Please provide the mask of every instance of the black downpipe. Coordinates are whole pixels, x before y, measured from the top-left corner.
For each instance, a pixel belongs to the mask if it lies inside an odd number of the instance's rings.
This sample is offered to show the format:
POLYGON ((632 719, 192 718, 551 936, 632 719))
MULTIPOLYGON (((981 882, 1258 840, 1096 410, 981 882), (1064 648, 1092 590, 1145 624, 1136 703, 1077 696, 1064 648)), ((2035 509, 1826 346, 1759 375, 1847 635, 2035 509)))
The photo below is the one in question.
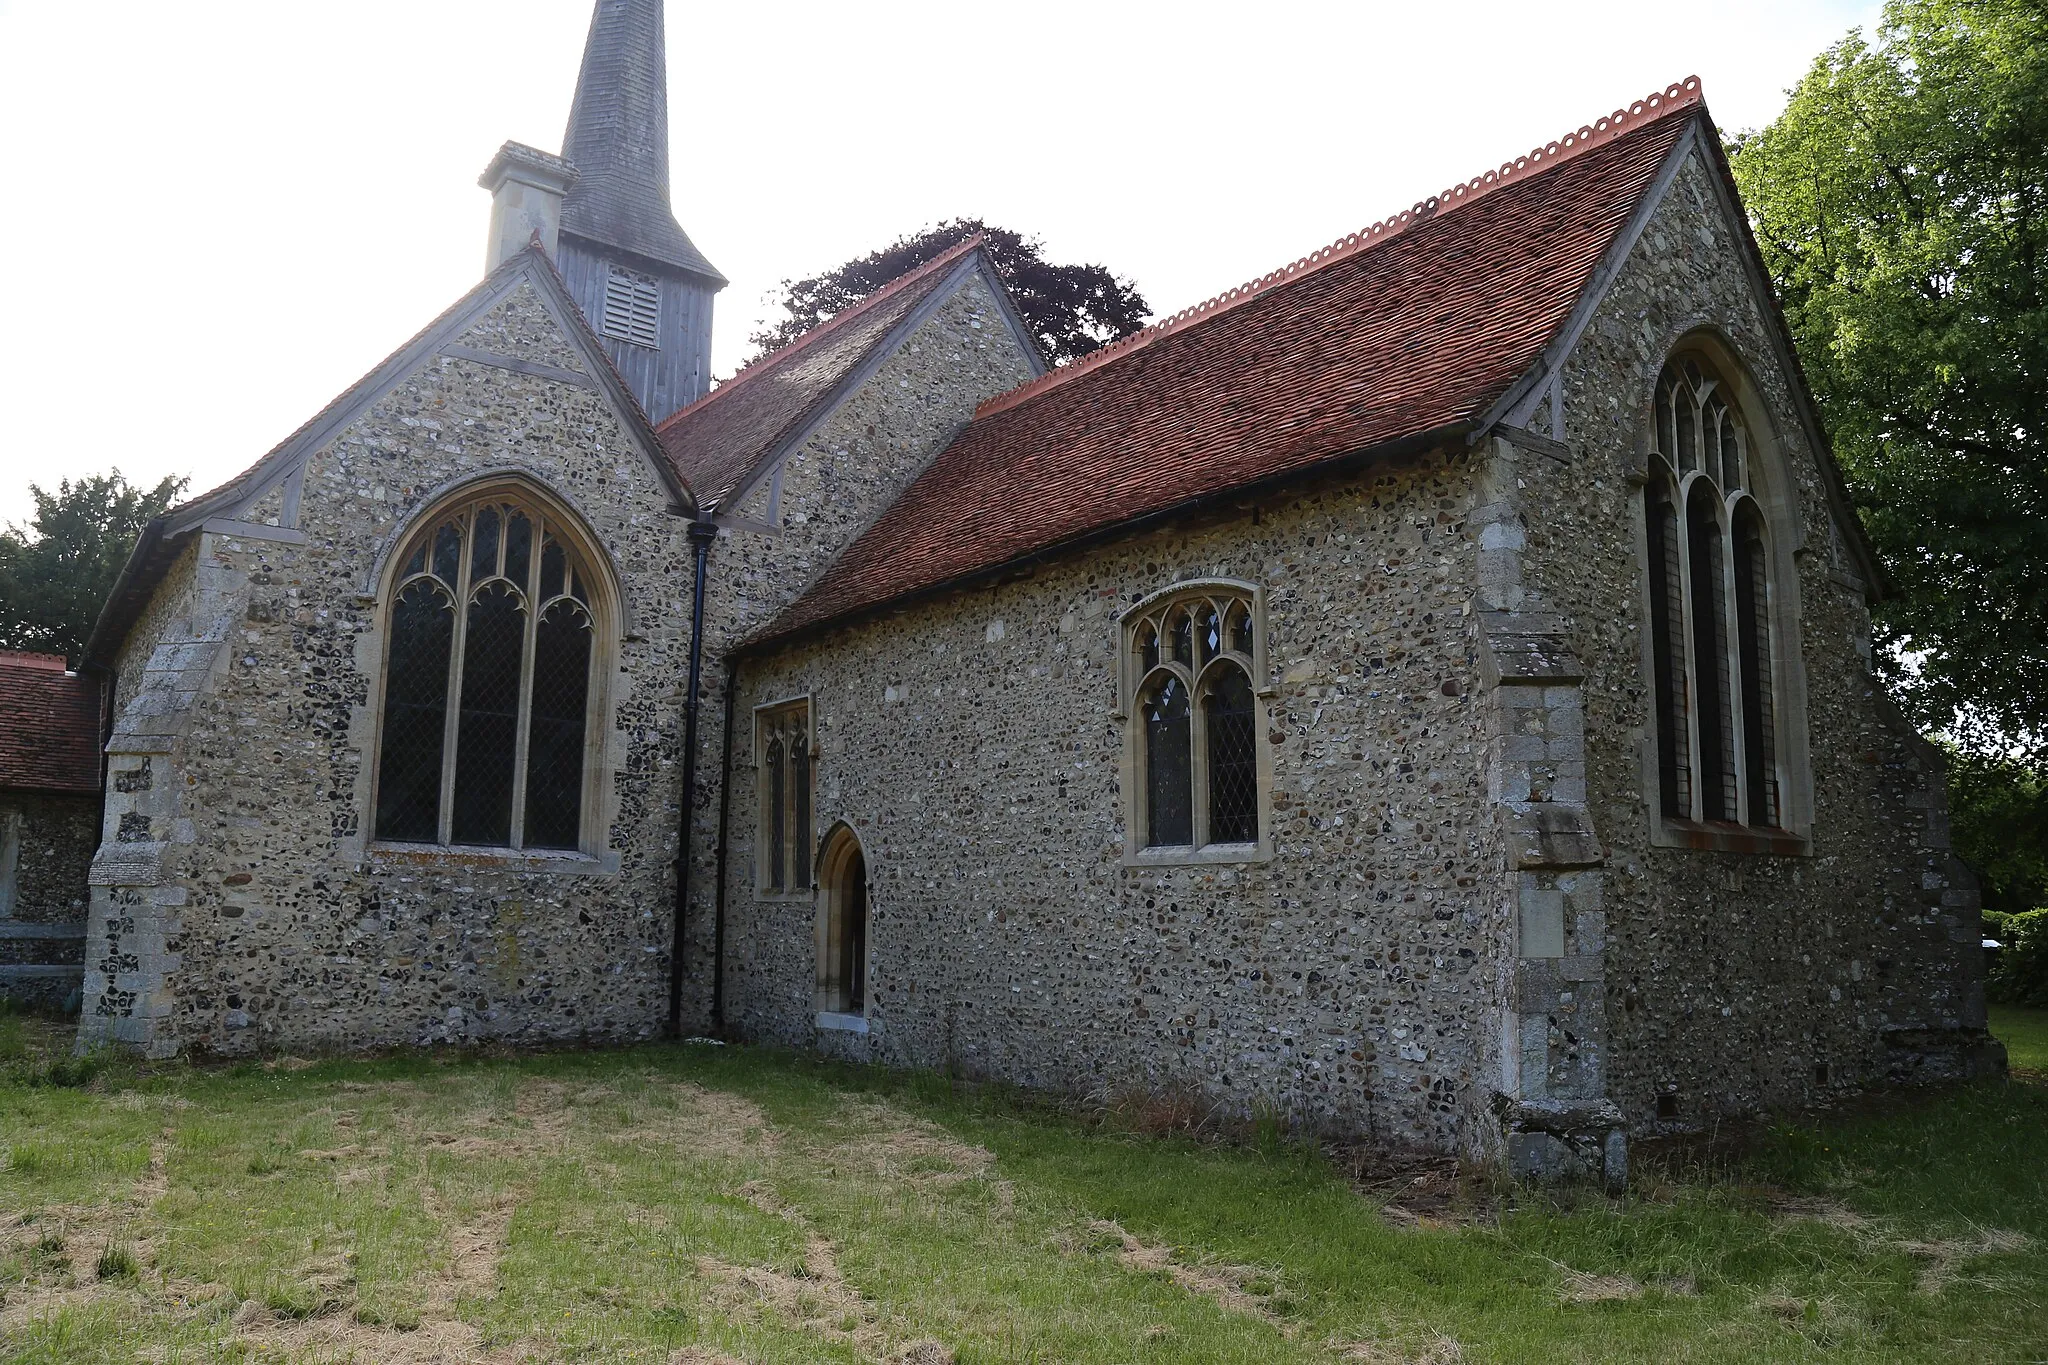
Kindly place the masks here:
POLYGON ((692 520, 687 531, 694 554, 694 574, 689 665, 685 707, 678 848, 675 864, 676 885, 670 969, 667 1032, 672 1039, 681 1037, 681 994, 685 955, 686 910, 690 893, 691 832, 695 793, 696 763, 708 551, 717 534, 716 524, 707 520, 692 520))
POLYGON ((716 860, 712 1017, 715 1032, 723 1038, 725 1029, 724 986, 729 820, 731 784, 731 757, 739 659, 728 657, 726 675, 720 774, 720 806, 716 860))

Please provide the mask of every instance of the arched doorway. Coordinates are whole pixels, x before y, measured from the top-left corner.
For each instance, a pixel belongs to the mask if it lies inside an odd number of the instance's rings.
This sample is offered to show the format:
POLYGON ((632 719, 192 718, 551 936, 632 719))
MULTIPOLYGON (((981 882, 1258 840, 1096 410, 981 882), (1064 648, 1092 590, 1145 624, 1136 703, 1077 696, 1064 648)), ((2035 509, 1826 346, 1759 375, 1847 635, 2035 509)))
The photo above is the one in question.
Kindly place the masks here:
POLYGON ((817 1007, 821 1013, 865 1015, 868 964, 868 900, 865 856, 853 831, 842 823, 829 834, 819 863, 819 910, 817 930, 817 1007))

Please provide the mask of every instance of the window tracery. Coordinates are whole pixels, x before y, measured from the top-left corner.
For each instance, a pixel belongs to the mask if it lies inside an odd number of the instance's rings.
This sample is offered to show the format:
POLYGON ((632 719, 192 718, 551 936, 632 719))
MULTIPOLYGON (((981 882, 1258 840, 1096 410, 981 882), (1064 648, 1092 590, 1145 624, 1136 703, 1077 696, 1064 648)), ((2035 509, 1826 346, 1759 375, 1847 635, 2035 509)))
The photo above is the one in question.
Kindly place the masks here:
POLYGON ((390 594, 375 816, 375 837, 392 842, 576 851, 584 843, 589 768, 588 736, 596 732, 595 579, 562 525, 538 504, 503 491, 475 498, 429 520, 402 550, 390 594))
POLYGON ((1191 585, 1146 602, 1124 619, 1125 687, 1134 740, 1131 824, 1134 848, 1145 850, 1199 849, 1259 844, 1262 812, 1256 685, 1260 654, 1254 590, 1240 584, 1191 585))
POLYGON ((1644 497, 1658 806, 1666 819, 1777 829, 1783 822, 1778 732, 1780 669, 1774 667, 1776 598, 1772 583, 1769 521, 1753 487, 1757 457, 1727 380, 1705 356, 1683 353, 1664 366, 1654 393, 1652 457, 1644 497))

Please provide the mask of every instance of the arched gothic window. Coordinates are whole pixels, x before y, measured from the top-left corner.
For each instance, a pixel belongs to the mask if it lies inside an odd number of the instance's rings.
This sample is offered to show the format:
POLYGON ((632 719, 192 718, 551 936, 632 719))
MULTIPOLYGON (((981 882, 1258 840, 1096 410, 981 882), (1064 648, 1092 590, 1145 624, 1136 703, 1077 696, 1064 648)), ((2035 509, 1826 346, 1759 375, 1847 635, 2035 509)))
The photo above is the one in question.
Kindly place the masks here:
POLYGON ((1666 364, 1654 392, 1653 453, 1644 495, 1658 806, 1665 818, 1776 829, 1783 819, 1777 725, 1774 610, 1769 523, 1753 489, 1757 459, 1728 382, 1705 357, 1686 353, 1666 364))
POLYGON ((594 576, 562 526, 540 507, 511 493, 496 492, 457 506, 430 519, 403 548, 390 596, 375 818, 376 838, 398 842, 557 850, 577 850, 584 844, 591 766, 589 738, 599 732, 594 576))
POLYGON ((812 743, 809 702, 798 701, 762 707, 756 714, 759 791, 761 807, 758 890, 769 895, 808 894, 812 888, 813 822, 812 743))
POLYGON ((1196 585, 1150 600, 1124 619, 1126 691, 1134 724, 1135 756, 1131 826, 1139 849, 1195 849, 1258 844, 1262 827, 1256 684, 1260 653, 1253 591, 1235 584, 1196 585))

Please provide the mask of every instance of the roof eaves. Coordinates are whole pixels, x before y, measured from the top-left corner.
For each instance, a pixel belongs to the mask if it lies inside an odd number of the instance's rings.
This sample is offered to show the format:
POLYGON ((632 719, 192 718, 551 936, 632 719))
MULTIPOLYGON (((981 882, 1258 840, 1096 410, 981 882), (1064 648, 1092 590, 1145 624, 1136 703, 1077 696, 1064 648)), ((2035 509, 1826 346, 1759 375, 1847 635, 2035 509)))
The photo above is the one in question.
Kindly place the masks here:
POLYGON ((657 430, 665 432, 688 416, 699 414, 761 376, 780 368, 941 268, 955 261, 983 243, 983 234, 975 234, 886 284, 882 288, 816 326, 782 348, 759 358, 699 399, 664 419, 657 430))
POLYGON ((1705 104, 1699 103, 1693 127, 1683 132, 1674 142, 1623 228, 1615 235, 1585 283, 1569 315, 1532 364, 1483 414, 1470 437, 1474 443, 1482 439, 1568 359, 1590 324, 1612 281, 1619 274, 1699 137, 1697 120, 1706 120, 1705 104))
POLYGON ((831 388, 785 426, 768 449, 740 478, 734 481, 722 500, 726 506, 741 506, 776 463, 809 438, 862 385, 868 381, 881 363, 909 339, 977 267, 972 260, 955 259, 953 270, 932 289, 929 296, 868 348, 861 359, 831 388))
MULTIPOLYGON (((1463 441, 1472 429, 1472 421, 1462 420, 1256 480, 1204 493, 1143 514, 1098 526, 992 565, 984 566, 870 603, 809 619, 797 618, 796 609, 804 604, 801 598, 755 633, 725 651, 727 660, 768 652, 803 634, 850 626, 940 595, 1019 574, 1051 560, 1148 531, 1230 501, 1259 497, 1303 482, 1383 460, 1399 458, 1463 441)), ((814 585, 827 580, 829 567, 814 578, 814 585)))
POLYGON ((975 411, 978 418, 1021 405, 1046 391, 1117 360, 1160 339, 1195 326, 1256 297, 1386 241, 1419 224, 1442 216, 1508 185, 1523 181, 1656 121, 1703 102, 1699 77, 1692 76, 1470 180, 1456 184, 1392 217, 1370 225, 1272 272, 1197 304, 1035 379, 984 401, 975 411))

